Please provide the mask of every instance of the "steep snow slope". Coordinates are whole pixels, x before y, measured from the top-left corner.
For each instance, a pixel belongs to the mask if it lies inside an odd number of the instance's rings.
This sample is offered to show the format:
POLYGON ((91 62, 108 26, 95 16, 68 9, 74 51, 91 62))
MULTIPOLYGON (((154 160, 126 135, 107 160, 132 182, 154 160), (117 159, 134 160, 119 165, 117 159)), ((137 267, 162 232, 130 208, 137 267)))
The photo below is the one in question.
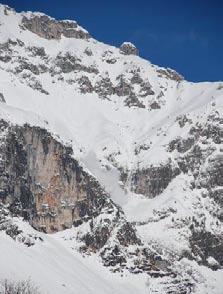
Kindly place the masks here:
MULTIPOLYGON (((170 260, 177 260, 192 254, 190 258, 199 262, 203 258, 202 264, 208 265, 208 256, 202 257, 193 249, 193 240, 197 238, 197 231, 193 229, 197 222, 201 222, 200 226, 213 237, 222 235, 222 216, 221 163, 218 168, 219 173, 214 184, 210 183, 208 188, 204 185, 215 173, 211 164, 220 156, 223 149, 222 117, 223 113, 223 83, 193 83, 186 81, 174 71, 156 66, 138 56, 127 53, 123 54, 122 50, 99 42, 89 36, 68 38, 63 35, 49 39, 47 34, 44 38, 34 26, 30 25, 31 29, 24 27, 23 21, 24 15, 28 20, 45 16, 38 13, 23 13, 19 14, 4 6, 0 6, 0 93, 3 93, 7 105, 1 104, 1 117, 20 124, 27 122, 45 127, 73 148, 75 157, 100 181, 115 202, 121 205, 129 221, 135 224, 142 239, 170 260), (150 178, 155 181, 150 185, 150 178)), ((196 293, 221 293, 221 286, 219 281, 220 271, 213 272, 209 269, 187 260, 185 264, 201 276, 197 281, 196 293), (205 291, 200 282, 209 287, 205 291)), ((151 290, 156 288, 158 282, 151 279, 151 290)), ((66 263, 65 258, 61 255, 61 264, 66 263)), ((58 240, 56 236, 50 236, 49 240, 58 240)), ((145 291, 141 283, 139 291, 145 291)), ((129 290, 125 284, 123 291, 129 290)), ((130 285, 130 293, 135 293, 130 285)), ((111 290, 104 289, 104 294, 111 290)), ((47 16, 50 21, 55 21, 47 16)), ((73 262, 79 262, 78 258, 73 262)))
MULTIPOLYGON (((116 274, 112 274, 100 264, 96 257, 85 259, 66 244, 63 240, 61 234, 49 235, 38 233, 38 237, 41 237, 43 241, 36 242, 35 246, 28 248, 21 244, 12 240, 10 237, 0 232, 1 243, 0 248, 1 248, 0 257, 1 261, 0 276, 2 280, 5 278, 15 280, 22 280, 30 278, 39 288, 42 293, 62 293, 66 294, 83 293, 98 293, 107 294, 118 293, 122 294, 129 293, 145 293, 145 277, 141 277, 141 284, 137 278, 132 276, 130 280, 127 276, 122 278, 116 274)), ((36 231, 31 228, 18 219, 14 222, 27 234, 31 234, 36 235, 36 231)))
POLYGON ((22 233, 18 238, 16 242, 8 235, 0 231, 1 245, 0 257, 1 259, 0 274, 1 280, 7 279, 15 281, 31 279, 33 283, 37 286, 42 293, 62 293, 66 294, 73 293, 96 293, 118 293, 122 294, 129 293, 158 293, 162 294, 167 293, 191 293, 204 294, 212 293, 217 294, 222 294, 222 285, 221 281, 222 275, 221 271, 214 272, 210 269, 203 266, 199 266, 193 261, 182 260, 174 265, 178 270, 184 272, 184 276, 178 277, 173 285, 168 287, 171 283, 171 278, 165 277, 155 278, 142 274, 134 275, 127 272, 121 275, 118 273, 112 273, 101 265, 97 256, 92 256, 84 259, 75 249, 75 244, 73 239, 74 233, 74 229, 67 230, 51 235, 47 235, 36 231, 32 228, 20 218, 14 218, 13 223, 18 226, 22 233), (187 284, 186 288, 178 288, 179 281, 185 281, 187 284), (35 244, 29 247, 23 245, 24 239, 28 242, 35 244), (196 280, 196 287, 189 283, 191 277, 196 280))

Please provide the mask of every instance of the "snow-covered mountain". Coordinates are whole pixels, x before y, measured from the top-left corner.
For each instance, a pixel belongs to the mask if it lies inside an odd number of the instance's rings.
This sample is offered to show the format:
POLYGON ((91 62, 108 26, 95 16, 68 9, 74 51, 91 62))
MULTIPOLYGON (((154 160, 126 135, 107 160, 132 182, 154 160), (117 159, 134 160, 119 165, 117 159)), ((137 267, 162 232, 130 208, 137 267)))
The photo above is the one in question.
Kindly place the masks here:
POLYGON ((41 13, 18 13, 4 5, 0 5, 0 171, 0 277, 19 280, 30 278, 40 287, 41 293, 160 293, 222 294, 223 236, 223 82, 192 83, 187 81, 175 71, 154 65, 138 56, 140 52, 133 44, 126 42, 117 48, 99 42, 74 21, 58 21, 41 13))

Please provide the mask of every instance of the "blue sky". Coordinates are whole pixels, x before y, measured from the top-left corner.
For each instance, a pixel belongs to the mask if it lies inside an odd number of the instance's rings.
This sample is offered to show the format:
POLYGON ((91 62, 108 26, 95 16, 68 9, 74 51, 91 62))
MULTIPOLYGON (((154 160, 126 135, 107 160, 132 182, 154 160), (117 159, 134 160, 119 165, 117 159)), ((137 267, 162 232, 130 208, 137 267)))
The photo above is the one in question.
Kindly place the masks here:
POLYGON ((73 19, 77 21, 90 32, 92 36, 99 40, 113 45, 118 46, 124 41, 130 41, 134 43, 140 51, 140 55, 155 64, 173 68, 183 75, 187 79, 193 81, 216 81, 223 80, 223 0, 147 0, 114 0, 110 1, 96 0, 20 0, 0 0, 0 2, 15 8, 18 11, 24 11, 29 10, 36 11, 40 11, 59 19, 73 19))

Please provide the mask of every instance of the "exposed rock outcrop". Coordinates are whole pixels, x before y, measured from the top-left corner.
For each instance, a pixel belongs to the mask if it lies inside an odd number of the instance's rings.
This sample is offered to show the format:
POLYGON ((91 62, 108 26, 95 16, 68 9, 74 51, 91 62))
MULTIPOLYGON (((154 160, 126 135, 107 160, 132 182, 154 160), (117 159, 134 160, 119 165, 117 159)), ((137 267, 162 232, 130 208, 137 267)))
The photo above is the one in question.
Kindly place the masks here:
POLYGON ((86 39, 90 38, 90 36, 88 32, 82 28, 78 26, 76 22, 74 21, 56 21, 55 19, 51 18, 46 15, 42 15, 40 14, 36 15, 34 14, 29 18, 25 16, 22 19, 22 28, 26 29, 36 34, 41 37, 48 39, 60 39, 62 35, 68 38, 86 39))
POLYGON ((135 45, 130 42, 124 42, 120 47, 120 53, 124 54, 125 55, 138 55, 139 53, 138 49, 135 46, 135 45))
POLYGON ((82 77, 78 79, 79 88, 81 93, 85 94, 88 93, 92 93, 93 91, 93 87, 91 82, 87 76, 82 76, 82 77))
POLYGON ((100 98, 108 98, 113 94, 114 90, 113 85, 107 73, 103 76, 99 76, 96 83, 95 84, 94 91, 98 94, 100 98))
MULTIPOLYGON (((62 73, 68 73, 76 71, 80 71, 97 74, 98 72, 97 67, 96 69, 93 65, 89 66, 82 64, 81 59, 76 56, 73 53, 73 55, 68 52, 65 54, 61 54, 63 53, 58 54, 54 61, 54 64, 60 69, 62 73)), ((54 67, 52 67, 51 69, 51 73, 55 71, 54 67)))
POLYGON ((131 184, 131 188, 134 192, 138 194, 142 194, 150 198, 152 198, 158 195, 163 191, 165 190, 168 185, 172 180, 174 178, 180 173, 180 169, 178 167, 174 167, 171 163, 172 162, 168 162, 168 163, 157 166, 152 166, 149 168, 141 170, 137 170, 132 173, 131 178, 132 179, 131 184))
POLYGON ((174 80, 179 82, 185 79, 184 78, 184 77, 175 71, 171 69, 167 68, 168 69, 157 69, 157 73, 160 73, 158 74, 169 79, 174 80))
POLYGON ((4 96, 3 93, 0 93, 0 102, 1 102, 5 103, 6 101, 4 96))
POLYGON ((216 263, 213 268, 215 270, 219 268, 223 265, 223 258, 222 254, 223 250, 223 239, 221 235, 215 235, 212 233, 205 230, 201 230, 197 229, 199 230, 193 230, 192 234, 190 238, 190 243, 192 250, 193 254, 197 257, 198 257, 199 263, 212 267, 212 266, 208 261, 210 257, 215 259, 216 263))

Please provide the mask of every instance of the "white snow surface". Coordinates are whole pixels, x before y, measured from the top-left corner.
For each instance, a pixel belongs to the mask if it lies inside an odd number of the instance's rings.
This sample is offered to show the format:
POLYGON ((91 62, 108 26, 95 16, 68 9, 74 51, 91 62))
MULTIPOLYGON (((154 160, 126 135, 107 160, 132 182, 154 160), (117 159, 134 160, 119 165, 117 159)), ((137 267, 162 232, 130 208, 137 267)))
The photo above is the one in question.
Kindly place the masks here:
MULTIPOLYGON (((35 245, 28 248, 23 244, 16 242, 2 232, 0 232, 0 280, 6 279, 14 281, 26 280, 30 278, 43 294, 52 293, 76 294, 80 293, 89 294, 94 293, 109 294, 118 293, 122 294, 135 293, 145 293, 145 284, 146 278, 142 276, 140 278, 136 277, 120 277, 120 275, 111 273, 99 263, 97 259, 93 257, 89 258, 84 258, 73 249, 68 246, 62 237, 69 235, 69 229, 68 232, 58 233, 54 235, 49 235, 38 233, 38 236, 42 237, 43 243, 39 240, 35 245)), ((25 233, 36 234, 36 231, 26 224, 20 218, 14 221, 25 233)))

